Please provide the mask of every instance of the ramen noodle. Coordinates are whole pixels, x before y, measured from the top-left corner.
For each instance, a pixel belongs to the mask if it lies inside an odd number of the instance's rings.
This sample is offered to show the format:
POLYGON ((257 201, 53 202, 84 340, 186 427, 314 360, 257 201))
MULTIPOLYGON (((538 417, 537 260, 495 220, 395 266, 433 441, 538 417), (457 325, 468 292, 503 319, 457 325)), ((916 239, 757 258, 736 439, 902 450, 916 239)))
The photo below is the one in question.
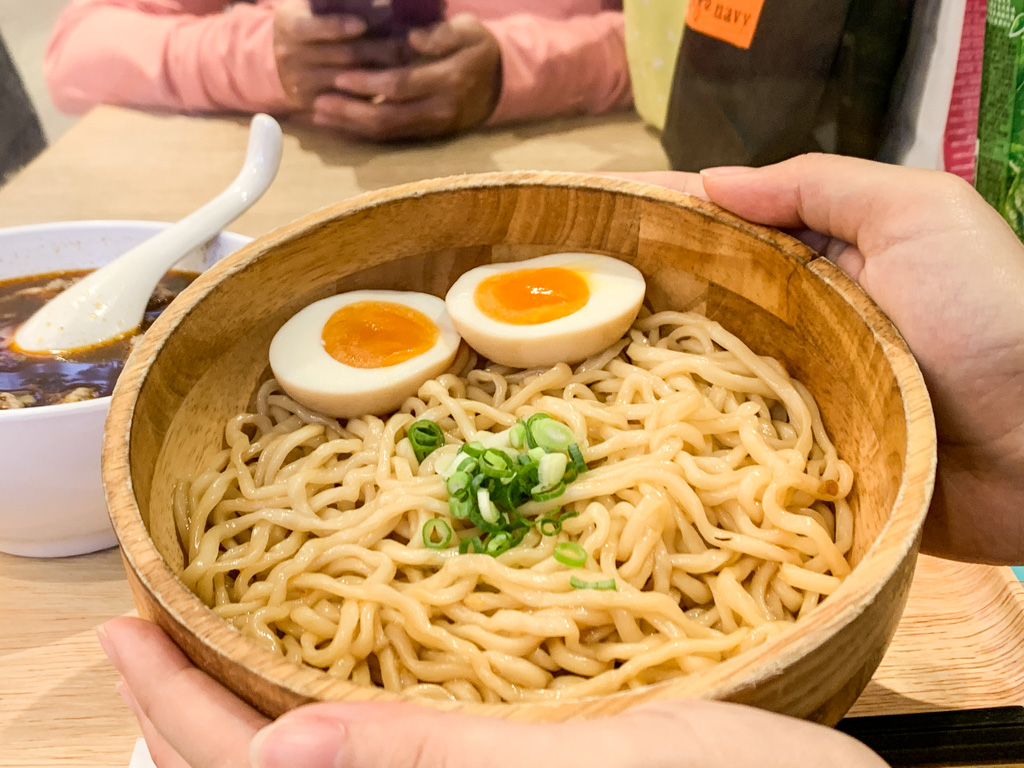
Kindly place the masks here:
POLYGON ((852 471, 835 453, 810 394, 773 359, 758 356, 721 326, 696 313, 664 312, 640 317, 623 340, 578 366, 525 371, 483 365, 465 344, 450 372, 429 381, 395 414, 337 422, 295 404, 271 379, 260 388, 253 412, 237 415, 225 425, 225 445, 206 471, 175 490, 174 515, 186 558, 183 580, 220 616, 264 647, 353 683, 428 698, 494 702, 579 698, 624 690, 704 670, 768 640, 816 607, 850 572, 852 471), (529 502, 519 511, 528 525, 520 543, 495 556, 457 545, 481 534, 470 520, 451 517, 445 475, 462 444, 500 433, 535 413, 545 413, 572 429, 587 467, 556 499, 529 502), (425 418, 441 426, 446 444, 418 462, 406 433, 412 423, 425 418), (452 534, 450 546, 439 547, 426 532, 443 526, 452 534))

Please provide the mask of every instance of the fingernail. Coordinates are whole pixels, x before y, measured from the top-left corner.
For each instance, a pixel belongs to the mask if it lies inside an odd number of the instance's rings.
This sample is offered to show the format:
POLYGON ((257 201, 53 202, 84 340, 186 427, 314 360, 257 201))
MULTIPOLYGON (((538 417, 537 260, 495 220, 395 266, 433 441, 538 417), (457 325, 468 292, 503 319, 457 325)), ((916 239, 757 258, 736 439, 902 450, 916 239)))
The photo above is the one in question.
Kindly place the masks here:
POLYGON ((366 30, 366 25, 364 21, 358 17, 350 16, 343 17, 341 26, 342 34, 354 36, 362 34, 366 30))
POLYGON ((707 168, 700 170, 700 175, 713 177, 718 176, 731 176, 751 172, 754 168, 747 166, 719 166, 707 168))
POLYGON ((117 684, 116 689, 126 706, 134 713, 139 713, 139 706, 133 694, 123 678, 117 684))
POLYGON ((102 649, 110 661, 117 670, 121 672, 121 667, 119 655, 107 635, 103 625, 100 625, 96 631, 97 637, 102 649))
POLYGON ((254 768, 293 768, 298 765, 304 768, 342 768, 342 747, 346 732, 344 725, 338 722, 314 723, 310 722, 290 723, 285 720, 267 726, 257 733, 250 744, 250 761, 254 768))

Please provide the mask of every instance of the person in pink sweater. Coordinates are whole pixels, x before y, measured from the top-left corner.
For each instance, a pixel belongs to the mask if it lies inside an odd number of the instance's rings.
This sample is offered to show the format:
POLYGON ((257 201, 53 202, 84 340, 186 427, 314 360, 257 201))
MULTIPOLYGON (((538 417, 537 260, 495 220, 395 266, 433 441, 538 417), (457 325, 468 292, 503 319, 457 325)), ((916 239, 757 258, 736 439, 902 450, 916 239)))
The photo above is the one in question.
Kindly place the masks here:
POLYGON ((306 0, 263 0, 234 4, 218 0, 73 0, 58 19, 46 53, 45 72, 53 102, 66 113, 81 114, 99 103, 186 112, 259 112, 296 116, 349 136, 378 140, 440 136, 478 127, 576 114, 595 114, 628 107, 632 99, 625 53, 621 0, 448 0, 446 22, 410 33, 405 41, 365 38, 365 24, 353 16, 313 16, 306 0))

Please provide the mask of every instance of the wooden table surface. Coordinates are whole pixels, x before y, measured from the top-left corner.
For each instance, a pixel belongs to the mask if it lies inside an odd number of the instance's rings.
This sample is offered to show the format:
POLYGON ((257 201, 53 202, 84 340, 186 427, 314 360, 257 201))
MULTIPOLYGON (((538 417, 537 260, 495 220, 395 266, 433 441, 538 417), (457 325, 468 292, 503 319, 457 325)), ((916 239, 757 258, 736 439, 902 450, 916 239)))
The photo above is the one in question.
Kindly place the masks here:
MULTIPOLYGON (((132 612, 133 605, 116 550, 73 558, 39 561, 0 554, 0 766, 14 768, 60 766, 116 768, 127 765, 139 730, 115 691, 117 676, 99 648, 94 629, 108 618, 132 612)), ((247 120, 153 115, 102 107, 81 120, 59 141, 0 190, 0 226, 73 219, 178 219, 219 192, 235 176, 245 152, 247 120)), ((309 212, 364 191, 428 177, 493 170, 540 169, 584 171, 665 170, 668 164, 655 137, 630 115, 563 121, 542 126, 478 134, 447 142, 384 148, 346 143, 309 130, 287 128, 282 169, 270 192, 231 228, 255 236, 309 212)), ((1024 704, 1024 591, 1009 569, 959 564, 923 557, 919 562, 906 612, 885 659, 851 714, 858 715, 1024 704)))

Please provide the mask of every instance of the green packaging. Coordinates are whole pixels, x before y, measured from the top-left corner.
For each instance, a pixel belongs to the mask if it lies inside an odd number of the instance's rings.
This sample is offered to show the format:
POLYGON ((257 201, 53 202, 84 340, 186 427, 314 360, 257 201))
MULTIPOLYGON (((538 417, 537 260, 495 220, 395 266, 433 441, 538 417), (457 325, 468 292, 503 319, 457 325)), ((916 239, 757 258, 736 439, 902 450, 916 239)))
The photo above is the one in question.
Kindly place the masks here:
POLYGON ((1024 0, 988 0, 986 23, 978 136, 979 141, 976 186, 984 198, 1002 214, 1020 238, 1024 239, 1024 7, 1024 0))

